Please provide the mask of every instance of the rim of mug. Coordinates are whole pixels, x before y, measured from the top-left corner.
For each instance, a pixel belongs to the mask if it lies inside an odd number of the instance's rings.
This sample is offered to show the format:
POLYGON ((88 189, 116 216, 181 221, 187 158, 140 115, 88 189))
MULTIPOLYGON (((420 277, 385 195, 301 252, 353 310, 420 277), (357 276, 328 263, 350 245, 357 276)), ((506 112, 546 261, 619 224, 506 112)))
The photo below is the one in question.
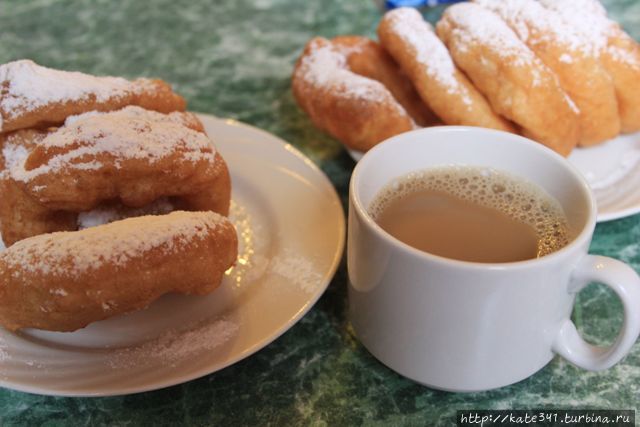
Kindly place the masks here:
POLYGON ((594 196, 587 182, 579 171, 564 157, 542 144, 522 136, 499 130, 468 126, 455 126, 443 125, 417 129, 393 136, 381 142, 366 152, 356 165, 352 173, 349 188, 349 199, 355 207, 355 214, 359 215, 364 221, 371 228, 387 242, 419 258, 441 262, 454 263, 461 267, 491 269, 510 269, 528 267, 533 265, 554 262, 555 259, 563 257, 590 239, 596 224, 597 207, 594 196), (493 134, 510 137, 517 143, 523 143, 547 156, 554 160, 570 172, 579 185, 588 202, 590 208, 588 216, 583 227, 567 245, 552 253, 540 257, 520 261, 506 262, 482 262, 453 259, 423 251, 403 242, 390 234, 379 226, 363 206, 359 193, 355 188, 364 166, 375 153, 386 149, 399 139, 411 138, 417 133, 434 134, 452 132, 470 132, 488 135, 493 134))

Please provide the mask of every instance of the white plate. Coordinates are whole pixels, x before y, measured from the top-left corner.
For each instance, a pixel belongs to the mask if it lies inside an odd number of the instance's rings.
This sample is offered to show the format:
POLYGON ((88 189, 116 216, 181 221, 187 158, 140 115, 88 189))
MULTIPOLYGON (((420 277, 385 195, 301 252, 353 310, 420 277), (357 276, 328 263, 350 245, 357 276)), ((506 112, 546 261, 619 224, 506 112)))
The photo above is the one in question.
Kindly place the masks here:
POLYGON ((628 216, 640 212, 640 133, 635 133, 618 137, 605 143, 589 148, 575 149, 569 157, 570 161, 580 170, 590 185, 596 198, 598 209, 598 223, 628 216))
MULTIPOLYGON (((596 198, 598 209, 597 222, 604 222, 632 215, 640 212, 640 133, 619 136, 605 143, 589 148, 576 148, 568 158, 584 176, 590 185, 596 198)), ((363 152, 347 149, 354 161, 358 161, 363 157, 363 152)))
POLYGON ((175 385, 222 369, 260 350, 296 323, 320 297, 333 277, 342 255, 345 235, 344 215, 340 201, 331 183, 317 167, 292 146, 265 132, 237 122, 201 115, 205 127, 229 165, 233 186, 231 219, 236 225, 240 241, 239 261, 216 291, 206 297, 171 295, 164 296, 145 310, 94 323, 84 329, 71 333, 55 333, 29 329, 15 334, 0 328, 0 386, 40 394, 82 396, 101 396, 134 393, 175 385))

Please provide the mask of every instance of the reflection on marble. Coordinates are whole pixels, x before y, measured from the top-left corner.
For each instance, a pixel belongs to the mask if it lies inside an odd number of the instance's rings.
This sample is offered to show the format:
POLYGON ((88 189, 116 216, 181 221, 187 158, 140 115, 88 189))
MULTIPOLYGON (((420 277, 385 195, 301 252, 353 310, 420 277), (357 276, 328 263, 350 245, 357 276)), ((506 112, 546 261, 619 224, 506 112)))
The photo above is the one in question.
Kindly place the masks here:
MULTIPOLYGON (((127 76, 157 76, 172 82, 187 99, 191 109, 247 122, 285 138, 308 155, 327 173, 345 202, 353 163, 339 144, 315 129, 295 105, 288 85, 294 59, 310 36, 354 33, 373 36, 380 13, 373 0, 338 1, 256 0, 155 0, 131 2, 52 0, 28 0, 2 3, 0 7, 0 62, 26 57, 53 67, 127 76)), ((265 349, 227 369, 180 386, 137 395, 96 399, 43 397, 0 389, 0 425, 285 425, 453 425, 456 410, 467 408, 597 408, 640 409, 640 343, 622 363, 605 372, 587 373, 556 358, 538 374, 518 384, 495 391, 471 394, 452 394, 430 390, 402 378, 378 363, 355 339, 346 320, 346 266, 342 265, 325 295, 303 320, 265 349)), ((584 335, 596 342, 608 342, 621 323, 620 304, 608 290, 592 284, 579 295, 574 317, 584 335)), ((640 270, 640 215, 597 226, 591 252, 616 257, 640 270)), ((640 38, 640 2, 629 0, 606 0, 606 7, 636 38, 640 38)), ((437 19, 440 8, 426 13, 431 20, 437 19)))

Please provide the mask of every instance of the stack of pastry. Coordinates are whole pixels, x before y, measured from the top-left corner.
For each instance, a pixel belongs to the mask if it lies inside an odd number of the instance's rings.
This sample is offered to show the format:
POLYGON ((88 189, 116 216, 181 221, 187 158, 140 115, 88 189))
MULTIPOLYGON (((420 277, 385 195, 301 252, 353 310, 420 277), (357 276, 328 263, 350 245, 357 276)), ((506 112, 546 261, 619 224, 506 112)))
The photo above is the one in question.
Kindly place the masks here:
POLYGON ((292 78, 293 92, 299 104, 309 115, 313 122, 352 149, 365 151, 390 136, 418 127, 438 123, 486 127, 523 134, 566 156, 577 146, 585 147, 601 143, 618 135, 640 130, 640 47, 618 24, 608 18, 604 9, 596 0, 477 0, 448 7, 434 29, 414 9, 402 8, 387 12, 378 26, 379 43, 359 36, 340 37, 329 40, 317 37, 309 41, 297 63, 292 78))
POLYGON ((185 112, 185 101, 161 80, 138 79, 134 81, 53 70, 24 60, 0 65, 0 223, 3 239, 8 248, 0 254, 0 324, 11 330, 27 327, 61 331, 75 330, 95 321, 144 307, 166 292, 201 294, 209 293, 220 284, 224 271, 234 264, 237 254, 236 231, 227 219, 230 201, 230 180, 227 167, 195 115, 185 112))

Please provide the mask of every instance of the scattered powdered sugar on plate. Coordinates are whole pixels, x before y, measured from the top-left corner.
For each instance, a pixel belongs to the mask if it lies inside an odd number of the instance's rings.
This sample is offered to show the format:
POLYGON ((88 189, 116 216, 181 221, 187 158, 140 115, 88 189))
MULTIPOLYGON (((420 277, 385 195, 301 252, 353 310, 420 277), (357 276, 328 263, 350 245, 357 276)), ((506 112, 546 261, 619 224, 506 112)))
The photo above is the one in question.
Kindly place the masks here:
POLYGON ((10 357, 10 356, 7 352, 7 345, 1 335, 0 338, 0 362, 7 361, 10 357))
POLYGON ((235 336, 239 329, 238 324, 225 318, 212 321, 206 321, 185 330, 168 330, 155 339, 140 345, 116 350, 109 358, 108 365, 114 369, 137 367, 160 362, 164 365, 175 367, 179 362, 192 360, 195 355, 214 350, 227 342, 235 336))
POLYGON ((316 264, 306 257, 286 248, 282 253, 278 254, 271 264, 271 271, 287 279, 307 293, 312 293, 317 289, 318 283, 321 283, 322 275, 316 264))
POLYGON ((238 238, 238 256, 235 266, 228 270, 225 274, 233 282, 235 287, 240 287, 244 284, 253 282, 264 275, 269 263, 269 259, 264 254, 265 250, 264 246, 268 243, 268 239, 265 235, 266 230, 255 220, 246 207, 232 200, 230 210, 229 219, 235 226, 238 238))

